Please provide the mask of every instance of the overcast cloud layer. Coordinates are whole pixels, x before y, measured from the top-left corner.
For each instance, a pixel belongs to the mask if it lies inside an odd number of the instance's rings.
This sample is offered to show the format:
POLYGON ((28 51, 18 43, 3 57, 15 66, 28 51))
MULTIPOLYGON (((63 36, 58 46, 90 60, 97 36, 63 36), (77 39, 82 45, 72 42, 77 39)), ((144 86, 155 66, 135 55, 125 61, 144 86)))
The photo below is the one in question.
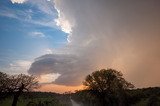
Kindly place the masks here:
POLYGON ((61 74, 61 76, 53 82, 57 84, 68 85, 80 85, 86 75, 98 69, 105 68, 113 68, 118 70, 122 72, 127 80, 133 83, 136 87, 159 86, 160 84, 160 43, 160 1, 158 0, 93 0, 55 0, 55 6, 59 13, 59 24, 62 28, 63 32, 65 28, 72 29, 70 32, 68 37, 69 43, 66 47, 58 51, 62 52, 59 54, 55 54, 45 55, 36 59, 28 72, 31 74, 35 74, 40 75, 40 74, 57 73, 61 74), (63 22, 67 23, 66 27, 63 22))

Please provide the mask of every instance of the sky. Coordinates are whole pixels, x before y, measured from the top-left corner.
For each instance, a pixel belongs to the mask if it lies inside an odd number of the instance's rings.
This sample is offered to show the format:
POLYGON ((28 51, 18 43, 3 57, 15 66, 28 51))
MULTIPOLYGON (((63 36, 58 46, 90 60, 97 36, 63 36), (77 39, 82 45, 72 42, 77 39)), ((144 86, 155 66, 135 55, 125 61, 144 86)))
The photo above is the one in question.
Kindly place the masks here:
POLYGON ((160 86, 160 66, 159 68, 160 60, 160 0, 120 0, 64 0, 1 0, 0 3, 0 70, 9 74, 17 74, 21 73, 28 74, 32 74, 38 77, 42 86, 39 90, 43 91, 64 92, 70 90, 74 90, 82 88, 82 82, 86 75, 90 74, 91 72, 105 68, 112 68, 122 72, 126 80, 134 84, 137 88, 139 87, 160 86))
POLYGON ((2 71, 7 71, 7 73, 9 73, 16 74, 20 72, 27 73, 27 70, 21 70, 22 66, 24 69, 27 65, 31 64, 34 59, 35 58, 45 54, 49 54, 53 52, 54 50, 52 49, 60 48, 66 45, 67 41, 67 33, 64 32, 60 30, 57 26, 54 20, 55 19, 57 18, 57 14, 58 14, 53 5, 54 3, 49 1, 43 0, 32 1, 16 0, 1 0, 0 3, 0 66, 2 71), (13 71, 12 68, 19 68, 19 71, 13 69, 13 71), (12 70, 8 70, 9 67, 12 70))

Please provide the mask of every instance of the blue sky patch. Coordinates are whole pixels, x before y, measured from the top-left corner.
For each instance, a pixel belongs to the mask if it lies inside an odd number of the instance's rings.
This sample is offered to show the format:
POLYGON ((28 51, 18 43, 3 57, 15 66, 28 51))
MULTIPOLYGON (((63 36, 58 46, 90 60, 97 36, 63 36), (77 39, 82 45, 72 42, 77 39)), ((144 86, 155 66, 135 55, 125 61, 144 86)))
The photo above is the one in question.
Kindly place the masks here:
POLYGON ((57 17, 57 12, 54 8, 53 4, 47 2, 49 1, 47 1, 42 0, 41 4, 37 4, 33 2, 26 2, 22 4, 12 4, 10 0, 1 0, 0 3, 0 68, 2 69, 10 66, 12 62, 19 60, 24 60, 31 61, 35 58, 44 54, 47 49, 59 48, 65 46, 67 42, 67 34, 61 31, 56 25, 54 21, 57 17), (45 7, 43 9, 43 2, 45 7))

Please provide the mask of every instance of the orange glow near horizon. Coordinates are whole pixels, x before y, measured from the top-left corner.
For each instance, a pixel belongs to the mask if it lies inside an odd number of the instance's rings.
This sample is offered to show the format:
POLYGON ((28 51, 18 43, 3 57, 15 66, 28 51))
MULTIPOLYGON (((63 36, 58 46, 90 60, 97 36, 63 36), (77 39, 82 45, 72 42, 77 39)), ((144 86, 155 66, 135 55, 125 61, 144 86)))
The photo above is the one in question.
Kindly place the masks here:
POLYGON ((41 87, 35 91, 48 92, 64 93, 69 91, 74 92, 76 90, 81 90, 85 87, 83 85, 75 86, 66 86, 62 85, 48 84, 43 84, 45 85, 41 85, 41 87))

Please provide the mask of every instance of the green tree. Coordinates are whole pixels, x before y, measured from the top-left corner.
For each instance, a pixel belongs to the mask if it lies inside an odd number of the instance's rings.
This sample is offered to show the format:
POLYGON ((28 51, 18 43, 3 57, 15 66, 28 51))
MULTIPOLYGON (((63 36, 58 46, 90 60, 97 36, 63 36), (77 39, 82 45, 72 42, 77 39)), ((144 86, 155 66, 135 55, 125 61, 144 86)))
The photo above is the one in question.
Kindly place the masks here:
POLYGON ((119 99, 119 104, 119 105, 123 105, 121 104, 120 103, 124 102, 122 98, 121 97, 123 97, 125 95, 124 90, 133 88, 134 87, 131 83, 127 82, 122 76, 124 75, 122 73, 113 69, 103 69, 96 71, 86 77, 85 81, 83 83, 84 86, 86 86, 86 89, 90 90, 97 91, 100 96, 100 97, 103 106, 104 104, 105 106, 106 102, 107 101, 109 101, 109 102, 106 103, 112 103, 110 102, 114 99, 112 97, 113 97, 113 93, 117 98, 120 98, 122 99, 119 99), (109 100, 109 97, 111 97, 112 98, 112 99, 111 99, 109 100), (108 99, 106 100, 107 99, 104 98, 108 97, 108 99))

